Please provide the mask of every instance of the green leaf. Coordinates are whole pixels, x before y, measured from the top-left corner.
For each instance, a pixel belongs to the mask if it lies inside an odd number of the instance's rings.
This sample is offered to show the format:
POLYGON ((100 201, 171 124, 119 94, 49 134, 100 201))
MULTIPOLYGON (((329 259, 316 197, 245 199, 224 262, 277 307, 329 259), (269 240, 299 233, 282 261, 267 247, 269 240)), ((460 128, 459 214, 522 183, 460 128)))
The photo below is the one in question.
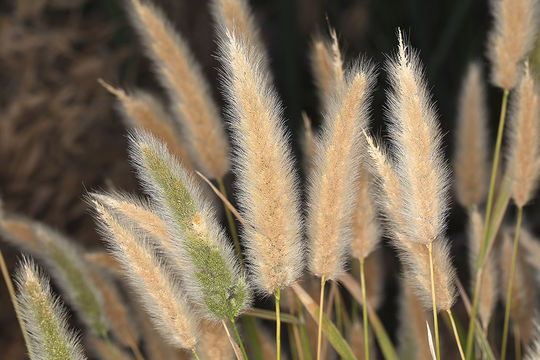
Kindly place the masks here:
MULTIPOLYGON (((346 360, 357 360, 357 359, 349 346, 333 323, 323 314, 322 325, 322 330, 331 344, 339 355, 346 360)), ((304 306, 308 311, 314 320, 317 324, 318 322, 319 307, 302 287, 295 283, 292 288, 304 306)))
MULTIPOLYGON (((263 309, 254 308, 245 312, 244 315, 263 319, 276 321, 276 316, 275 312, 263 309)), ((280 313, 280 318, 281 322, 293 324, 301 324, 300 320, 294 316, 286 313, 280 313)))

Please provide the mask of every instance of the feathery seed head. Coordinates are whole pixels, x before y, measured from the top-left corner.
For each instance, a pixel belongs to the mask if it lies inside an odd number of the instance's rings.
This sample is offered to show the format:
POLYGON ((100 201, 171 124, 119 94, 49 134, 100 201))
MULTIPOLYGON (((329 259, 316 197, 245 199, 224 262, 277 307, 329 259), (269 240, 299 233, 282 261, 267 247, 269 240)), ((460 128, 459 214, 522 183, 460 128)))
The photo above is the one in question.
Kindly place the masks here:
POLYGON ((396 170, 402 191, 403 213, 405 227, 402 231, 408 241, 427 244, 444 235, 446 217, 448 208, 447 199, 447 188, 450 177, 443 156, 440 131, 434 107, 424 80, 420 63, 416 54, 405 45, 400 31, 398 53, 396 58, 388 61, 387 70, 392 88, 388 95, 388 112, 390 123, 390 135, 396 159, 396 170))
POLYGON ((488 44, 488 56, 491 62, 492 68, 492 73, 491 78, 494 85, 507 90, 513 88, 518 80, 520 63, 526 56, 532 48, 537 31, 538 13, 538 0, 494 0, 492 3, 492 12, 494 19, 494 25, 489 35, 488 44))
POLYGON ((457 126, 455 140, 455 152, 454 159, 456 194, 459 203, 466 208, 483 203, 487 192, 488 158, 488 146, 487 109, 485 89, 482 78, 482 72, 479 64, 475 62, 470 64, 461 88, 458 104, 457 126))
POLYGON ((416 295, 415 292, 405 279, 401 284, 401 289, 402 293, 400 297, 399 312, 399 328, 398 332, 399 338, 399 357, 405 359, 431 359, 430 346, 428 342, 428 336, 426 326, 426 322, 430 322, 431 318, 427 315, 422 304, 416 295))
POLYGON ((130 8, 132 21, 155 65, 161 81, 168 91, 170 97, 175 106, 173 110, 181 122, 190 156, 202 172, 213 178, 222 178, 230 168, 228 156, 229 147, 223 124, 220 118, 218 110, 212 98, 210 91, 199 66, 195 60, 185 40, 176 32, 171 24, 159 10, 146 1, 132 0, 130 8))
POLYGON ((220 37, 220 58, 224 66, 223 87, 229 106, 228 112, 236 146, 235 159, 235 168, 237 172, 239 199, 242 215, 249 225, 243 231, 249 258, 252 259, 251 267, 257 287, 267 293, 272 294, 279 288, 286 287, 296 281, 301 273, 303 248, 301 239, 302 233, 302 224, 300 212, 300 201, 294 164, 282 114, 282 107, 265 69, 261 64, 263 60, 259 51, 229 31, 223 31, 220 37))
POLYGON ((351 241, 351 230, 354 207, 358 197, 358 179, 363 138, 362 131, 368 122, 369 97, 374 78, 373 69, 367 65, 363 65, 352 70, 348 77, 346 88, 336 99, 336 103, 332 105, 327 114, 321 136, 317 144, 317 150, 310 182, 309 192, 308 235, 310 239, 310 268, 315 275, 329 279, 336 279, 344 269, 345 257, 351 241))
POLYGON ((49 283, 41 273, 32 260, 23 259, 16 273, 16 281, 18 292, 16 297, 22 318, 24 322, 29 341, 28 346, 30 357, 36 360, 82 360, 86 359, 76 336, 68 327, 66 312, 62 304, 52 293, 49 283))
POLYGON ((237 316, 250 305, 250 290, 245 277, 240 271, 231 246, 216 217, 214 210, 203 196, 202 191, 190 174, 169 154, 165 145, 159 142, 150 135, 138 132, 131 137, 131 157, 148 192, 158 204, 171 232, 170 236, 179 239, 176 249, 186 269, 182 272, 184 280, 195 302, 200 301, 202 306, 208 310, 208 315, 215 320, 222 320, 237 316))
POLYGON ((508 164, 512 178, 512 196, 517 206, 522 207, 532 198, 537 187, 540 174, 540 100, 537 87, 534 79, 529 70, 528 64, 526 64, 524 74, 520 82, 512 100, 509 123, 510 122, 509 140, 510 146, 508 164))
POLYGON ((128 281, 138 295, 155 326, 166 341, 173 346, 180 348, 192 349, 196 347, 198 336, 198 324, 192 309, 188 304, 187 300, 180 288, 177 280, 172 276, 173 272, 160 260, 142 233, 137 234, 136 229, 126 227, 104 206, 97 200, 93 200, 97 216, 105 238, 108 243, 113 254, 121 264, 128 281))

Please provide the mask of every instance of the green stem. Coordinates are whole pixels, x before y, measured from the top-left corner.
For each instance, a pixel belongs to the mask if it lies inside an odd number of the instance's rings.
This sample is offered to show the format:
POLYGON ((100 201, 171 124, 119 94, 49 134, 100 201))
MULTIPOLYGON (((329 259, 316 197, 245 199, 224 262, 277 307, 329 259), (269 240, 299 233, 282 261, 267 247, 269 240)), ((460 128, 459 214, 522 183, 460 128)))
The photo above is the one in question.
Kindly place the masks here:
POLYGON ((277 360, 280 360, 281 350, 281 330, 280 309, 280 288, 278 288, 275 293, 275 299, 276 321, 276 356, 277 360))
POLYGON ((110 338, 106 332, 103 334, 102 334, 105 341, 107 345, 109 351, 112 357, 112 359, 116 360, 118 359, 117 354, 110 340, 110 338))
POLYGON ((193 355, 194 353, 194 355, 196 359, 196 360, 200 360, 198 355, 194 347, 192 350, 191 348, 193 355))
POLYGON ((451 322, 452 328, 456 341, 461 359, 464 360, 465 360, 465 358, 463 350, 455 322, 451 309, 448 309, 447 311, 449 318, 451 322))
POLYGON ((367 311, 366 288, 365 279, 364 262, 363 258, 360 262, 360 276, 361 280, 362 298, 363 322, 364 337, 365 359, 370 359, 369 352, 369 345, 368 322, 367 311))
POLYGON ((244 358, 244 359, 248 360, 248 357, 243 343, 239 333, 235 322, 234 317, 231 316, 230 320, 233 326, 234 331, 239 345, 242 351, 244 358))
POLYGON ((484 224, 482 245, 476 263, 476 274, 473 301, 473 305, 471 313, 467 338, 466 351, 466 358, 467 360, 471 359, 478 306, 478 300, 480 287, 479 283, 481 279, 482 267, 483 262, 489 243, 488 233, 493 202, 495 185, 496 181, 502 141, 504 131, 509 91, 508 89, 504 89, 503 93, 496 144, 494 153, 493 160, 487 206, 486 207, 486 214, 484 224))
POLYGON ((519 237, 522 219, 523 207, 519 207, 518 211, 515 234, 513 248, 512 258, 511 263, 510 276, 507 290, 504 322, 502 342, 501 353, 501 359, 504 360, 506 355, 507 342, 507 338, 508 330, 512 296, 513 279, 514 277, 517 254, 518 249, 519 237))
POLYGON ((317 360, 321 360, 321 350, 322 328, 323 309, 324 301, 324 291, 326 280, 325 276, 321 276, 321 285, 320 298, 319 309, 318 330, 317 354, 317 360))
POLYGON ((429 243, 428 247, 429 253, 430 268, 431 286, 433 314, 436 349, 436 356, 437 360, 440 360, 439 331, 438 330, 438 321, 436 301, 435 290, 434 278, 433 267, 433 258, 432 254, 433 252, 433 244, 429 243))
POLYGON ((1 271, 3 276, 15 311, 20 327, 27 349, 29 350, 29 343, 28 336, 25 329, 25 325, 22 319, 19 309, 13 284, 9 275, 9 271, 8 271, 2 251, 0 249, 0 265, 1 271))
MULTIPOLYGON (((237 232, 233 216, 231 212, 228 207, 224 203, 224 207, 226 216, 231 234, 235 248, 241 267, 244 268, 244 263, 241 249, 237 232)), ((221 193, 227 198, 227 193, 222 179, 217 179, 218 186, 221 193)))

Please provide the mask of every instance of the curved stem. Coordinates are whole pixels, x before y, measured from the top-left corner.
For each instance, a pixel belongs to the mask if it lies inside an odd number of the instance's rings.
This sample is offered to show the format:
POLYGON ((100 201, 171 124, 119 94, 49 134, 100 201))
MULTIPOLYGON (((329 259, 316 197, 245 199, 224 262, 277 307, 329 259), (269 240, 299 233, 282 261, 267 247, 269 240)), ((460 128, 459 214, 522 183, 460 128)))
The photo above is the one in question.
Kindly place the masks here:
POLYGON ((478 303, 479 292, 480 288, 479 283, 481 276, 481 268, 488 246, 488 233, 492 208, 496 180, 501 149, 502 140, 504 131, 509 90, 504 89, 502 100, 497 137, 493 160, 488 197, 486 208, 486 214, 484 224, 482 245, 476 262, 476 266, 477 275, 476 275, 473 299, 473 306, 470 318, 466 348, 466 358, 467 360, 471 359, 472 353, 478 303))
POLYGON ((275 293, 275 299, 276 321, 276 356, 277 360, 280 360, 281 350, 281 330, 280 309, 280 288, 278 288, 275 293))
POLYGON ((438 321, 436 301, 435 290, 434 278, 433 267, 433 244, 429 242, 428 248, 429 252, 430 272, 431 283, 432 303, 433 310, 434 328, 435 336, 436 350, 436 354, 437 360, 440 360, 439 331, 438 333, 438 321))
POLYGON ((21 317, 15 292, 14 287, 9 274, 2 251, 0 249, 0 265, 1 271, 3 276, 15 311, 20 327, 27 349, 29 350, 29 343, 28 336, 25 329, 25 325, 21 317))
POLYGON ((504 323, 503 332, 502 344, 501 351, 501 359, 504 360, 506 355, 507 342, 507 338, 508 330, 512 296, 513 279, 514 277, 516 261, 519 239, 520 230, 522 219, 523 207, 519 207, 518 210, 513 249, 511 264, 510 275, 507 291, 504 323))
POLYGON ((369 354, 369 345, 368 322, 367 311, 366 292, 365 275, 364 266, 364 262, 363 258, 360 262, 360 276, 361 280, 362 298, 363 322, 364 337, 365 359, 368 360, 370 359, 369 354))
POLYGON ((248 358, 244 345, 239 333, 233 316, 232 318, 231 316, 230 320, 233 326, 234 331, 239 345, 242 351, 244 358, 245 359, 247 360, 248 358))
POLYGON ((457 330, 455 322, 451 309, 448 309, 447 312, 449 316, 451 323, 453 331, 456 341, 460 355, 461 359, 463 360, 466 358, 465 357, 461 343, 457 330))
MULTIPOLYGON (((244 263, 241 249, 237 232, 235 224, 234 219, 231 212, 228 207, 224 203, 224 207, 226 216, 231 234, 235 248, 241 267, 244 268, 244 263)), ((227 193, 224 184, 223 180, 221 178, 217 180, 218 186, 221 193, 227 198, 227 193)))
POLYGON ((198 355, 194 347, 192 350, 191 348, 193 355, 194 353, 194 355, 196 359, 196 360, 200 360, 198 355))
POLYGON ((326 280, 325 276, 321 276, 321 285, 320 298, 319 309, 318 330, 317 354, 317 360, 321 360, 321 350, 322 328, 323 309, 324 301, 324 291, 326 280))

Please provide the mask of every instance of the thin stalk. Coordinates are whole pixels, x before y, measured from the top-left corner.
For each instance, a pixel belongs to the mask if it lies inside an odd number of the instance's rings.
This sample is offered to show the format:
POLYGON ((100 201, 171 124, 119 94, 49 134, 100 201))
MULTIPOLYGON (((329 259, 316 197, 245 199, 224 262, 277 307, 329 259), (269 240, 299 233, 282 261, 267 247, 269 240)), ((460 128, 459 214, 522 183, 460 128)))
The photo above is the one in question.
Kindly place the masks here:
POLYGON ((453 315, 451 310, 449 309, 448 308, 447 312, 450 319, 453 331, 456 341, 460 355, 461 359, 463 360, 466 358, 465 357, 461 343, 457 330, 457 329, 453 315))
POLYGON ((512 257, 509 282, 507 291, 504 322, 502 343, 501 352, 501 359, 505 359, 506 354, 508 329, 511 305, 511 300, 513 281, 515 270, 520 231, 523 211, 523 207, 519 207, 518 211, 515 234, 514 240, 512 257))
POLYGON ((433 314, 435 335, 436 350, 436 354, 437 360, 440 360, 440 350, 439 341, 438 320, 436 302, 435 289, 433 269, 432 243, 429 243, 428 248, 429 252, 430 268, 431 286, 433 314))
POLYGON ((277 360, 280 360, 281 348, 281 330, 280 309, 280 292, 281 294, 280 288, 278 288, 275 293, 275 297, 276 319, 276 356, 277 360))
POLYGON ((323 309, 324 301, 324 292, 326 280, 325 276, 321 276, 321 285, 320 298, 319 309, 318 330, 317 354, 317 360, 321 360, 321 350, 322 328, 323 309))
POLYGON ((200 360, 198 355, 194 347, 192 350, 191 348, 193 355, 194 353, 194 355, 196 359, 196 360, 200 360))
POLYGON ((360 262, 360 274, 362 293, 362 303, 363 319, 364 341, 365 355, 365 359, 370 359, 369 352, 369 345, 368 322, 367 311, 366 288, 365 279, 364 262, 363 258, 360 262))
POLYGON ((24 339, 27 349, 29 349, 29 342, 25 328, 25 326, 20 314, 15 292, 14 287, 9 274, 2 251, 0 249, 0 265, 1 271, 9 293, 11 299, 24 339))
MULTIPOLYGON (((231 212, 228 207, 224 203, 224 207, 226 216, 231 234, 235 248, 241 267, 244 268, 244 263, 241 249, 237 232, 235 224, 234 219, 231 212)), ((221 193, 227 198, 227 193, 224 184, 223 180, 221 178, 217 180, 218 186, 221 193)))
POLYGON ((467 360, 471 359, 473 347, 473 343, 478 305, 478 300, 480 287, 479 284, 481 277, 483 260, 486 254, 486 251, 488 247, 488 239, 489 227, 493 201, 496 180, 503 136, 506 116, 509 91, 508 89, 504 89, 502 100, 497 137, 493 160, 488 197, 488 201, 486 207, 486 213, 483 232, 483 237, 482 244, 479 255, 476 262, 476 275, 473 300, 473 306, 470 318, 469 327, 467 338, 466 351, 466 358, 467 360))
POLYGON ((291 324, 290 326, 292 330, 296 352, 299 360, 305 360, 304 352, 303 351, 303 347, 301 339, 299 325, 297 324, 291 324))
POLYGON ((244 358, 245 359, 247 360, 248 358, 244 345, 239 333, 233 316, 232 318, 231 316, 230 320, 233 326, 234 331, 239 345, 242 351, 244 358))
POLYGON ((515 359, 517 360, 521 360, 521 339, 519 327, 518 325, 514 325, 514 335, 515 355, 515 359))

